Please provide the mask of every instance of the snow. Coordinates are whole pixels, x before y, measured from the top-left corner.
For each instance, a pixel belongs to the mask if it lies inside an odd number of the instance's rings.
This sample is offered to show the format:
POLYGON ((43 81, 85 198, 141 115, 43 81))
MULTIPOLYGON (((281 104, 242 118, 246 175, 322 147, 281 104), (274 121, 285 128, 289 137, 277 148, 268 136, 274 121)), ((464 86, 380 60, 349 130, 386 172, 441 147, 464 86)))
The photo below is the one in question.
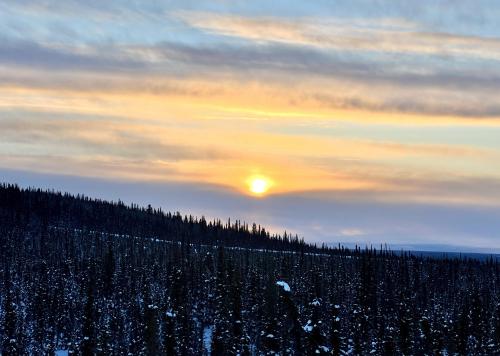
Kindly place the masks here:
POLYGON ((176 316, 176 314, 171 311, 167 311, 166 314, 166 316, 172 318, 176 316))
POLYGON ((314 300, 311 304, 314 306, 320 306, 321 304, 319 300, 318 299, 314 299, 314 300))
POLYGON ((203 333, 203 345, 207 355, 211 355, 212 336, 213 332, 213 326, 208 326, 204 328, 203 333))
POLYGON ((312 321, 310 320, 309 319, 307 323, 303 328, 305 332, 311 332, 313 330, 313 326, 311 325, 312 321))
POLYGON ((279 281, 276 283, 279 287, 280 286, 285 290, 283 291, 290 292, 291 290, 289 284, 283 281, 279 281))
POLYGON ((56 350, 54 354, 54 356, 68 356, 69 354, 69 350, 56 350))

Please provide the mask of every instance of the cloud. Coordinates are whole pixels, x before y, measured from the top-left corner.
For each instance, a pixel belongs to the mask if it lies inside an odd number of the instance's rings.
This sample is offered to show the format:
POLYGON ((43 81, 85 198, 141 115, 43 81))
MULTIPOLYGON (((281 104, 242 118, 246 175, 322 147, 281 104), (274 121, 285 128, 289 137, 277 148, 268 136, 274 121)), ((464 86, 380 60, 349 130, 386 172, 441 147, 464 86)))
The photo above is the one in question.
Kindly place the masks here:
MULTIPOLYGON (((432 61, 425 57, 398 57, 383 55, 352 55, 346 50, 329 51, 319 46, 296 46, 284 41, 268 41, 263 44, 209 41, 205 44, 196 44, 179 41, 166 41, 150 44, 119 43, 75 45, 3 38, 0 47, 1 86, 5 88, 16 87, 37 89, 115 93, 146 93, 152 95, 171 95, 206 99, 247 90, 253 82, 273 94, 273 98, 282 98, 280 106, 293 105, 311 112, 318 107, 325 110, 363 111, 377 113, 397 113, 425 116, 443 116, 468 119, 479 118, 496 119, 500 117, 500 100, 494 93, 500 89, 500 78, 495 65, 478 66, 478 62, 462 60, 451 65, 449 61, 432 61)), ((287 34, 293 24, 286 20, 271 25, 275 19, 267 19, 263 30, 285 21, 284 30, 287 34)), ((460 39, 442 33, 439 41, 457 43, 459 47, 464 46, 460 39)), ((230 20, 246 24, 245 19, 230 20)), ((249 92, 248 99, 257 97, 249 92)), ((487 38, 484 46, 491 47, 487 38)), ((211 15, 203 14, 202 19, 211 15)))
MULTIPOLYGON (((467 71, 441 71, 418 74, 390 69, 384 61, 344 60, 334 55, 315 50, 275 45, 259 47, 234 45, 210 46, 194 46, 176 43, 163 43, 148 47, 131 47, 113 46, 107 50, 114 55, 100 57, 98 48, 88 48, 83 51, 73 48, 46 48, 34 43, 8 43, 0 48, 0 64, 6 69, 1 76, 1 86, 39 89, 112 93, 146 93, 152 95, 177 95, 194 98, 211 98, 227 94, 233 91, 247 91, 250 87, 248 82, 257 83, 265 90, 274 91, 273 98, 281 98, 281 106, 289 104, 311 111, 318 107, 329 110, 362 110, 367 112, 398 113, 427 116, 444 116, 460 118, 500 118, 500 101, 494 92, 500 88, 500 79, 496 73, 467 71), (156 59, 152 63, 144 52, 153 52, 156 59), (290 85, 290 73, 301 80, 290 85), (50 78, 45 75, 48 68, 52 73, 50 78), (332 91, 326 88, 339 88, 332 91)), ((257 98, 252 94, 247 98, 257 98)))
POLYGON ((125 4, 121 1, 109 0, 105 2, 93 0, 68 0, 63 3, 52 0, 39 1, 27 0, 4 0, 3 2, 12 10, 14 9, 26 13, 34 14, 38 16, 43 15, 44 17, 61 16, 72 18, 80 16, 84 14, 90 17, 94 20, 113 20, 117 21, 126 19, 130 20, 137 19, 141 15, 145 17, 149 15, 151 18, 154 14, 153 9, 155 4, 142 4, 142 6, 137 6, 133 3, 125 4))
POLYGON ((419 25, 402 18, 388 19, 341 19, 322 17, 304 18, 253 17, 212 13, 188 12, 179 12, 178 17, 190 25, 213 34, 236 37, 262 43, 271 43, 276 42, 294 45, 311 46, 323 49, 328 48, 345 51, 364 51, 375 52, 408 53, 420 55, 453 56, 465 56, 489 59, 500 60, 500 39, 440 32, 432 32, 421 30, 419 25))
POLYGON ((340 229, 339 235, 341 236, 352 237, 365 235, 365 232, 359 229, 353 228, 346 228, 341 230, 340 229))
POLYGON ((0 48, 0 61, 3 65, 24 66, 31 68, 42 68, 54 70, 74 70, 113 71, 136 70, 140 68, 144 68, 144 63, 137 61, 132 58, 117 55, 118 53, 109 48, 89 47, 84 48, 53 46, 42 45, 35 42, 20 40, 13 40, 2 38, 0 48))
MULTIPOLYGON (((461 92, 452 92, 440 90, 431 90, 429 95, 419 95, 413 90, 408 90, 408 93, 401 93, 395 95, 378 98, 364 95, 354 96, 343 96, 320 93, 311 95, 312 99, 317 101, 318 105, 324 106, 337 109, 353 110, 361 110, 375 112, 398 113, 403 113, 428 116, 442 116, 468 118, 500 118, 500 102, 494 98, 488 98, 489 94, 481 95, 479 93, 461 92)), ((427 94, 427 90, 421 88, 422 94, 427 94)))
MULTIPOLYGON (((45 151, 49 154, 57 154, 61 146, 66 146, 66 152, 58 154, 66 157, 72 155, 85 158, 94 157, 107 157, 108 159, 127 160, 162 161, 169 162, 185 160, 220 160, 229 158, 231 154, 210 147, 194 146, 187 144, 169 143, 167 138, 150 134, 155 128, 128 122, 124 120, 119 121, 116 117, 107 118, 103 116, 90 120, 83 115, 68 114, 73 118, 68 120, 62 117, 54 119, 34 119, 32 114, 26 117, 9 119, 0 118, 0 129, 3 139, 3 144, 18 145, 27 145, 40 147, 41 152, 45 151)), ((169 130, 160 130, 164 133, 169 130)))
POLYGON ((341 201, 346 204, 367 201, 384 204, 410 204, 415 206, 456 207, 466 207, 477 210, 498 208, 500 204, 500 184, 497 179, 493 177, 489 178, 469 176, 468 177, 452 175, 445 177, 434 177, 424 176, 412 177, 408 174, 401 174, 397 176, 384 175, 380 174, 370 174, 370 179, 379 182, 378 188, 374 189, 338 190, 316 190, 288 193, 307 200, 308 198, 341 201))

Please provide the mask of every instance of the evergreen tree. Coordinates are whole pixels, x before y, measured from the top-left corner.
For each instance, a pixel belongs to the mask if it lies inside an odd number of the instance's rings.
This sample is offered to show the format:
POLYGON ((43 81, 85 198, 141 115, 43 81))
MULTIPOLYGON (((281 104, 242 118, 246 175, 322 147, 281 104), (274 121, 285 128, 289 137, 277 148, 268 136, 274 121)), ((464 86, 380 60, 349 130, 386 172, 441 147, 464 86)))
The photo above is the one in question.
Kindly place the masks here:
POLYGON ((177 355, 176 347, 175 324, 175 314, 170 310, 165 313, 165 319, 163 331, 163 355, 170 356, 177 355))
POLYGON ((333 356, 339 356, 343 353, 341 341, 341 334, 340 332, 341 328, 340 309, 340 305, 334 304, 332 308, 331 319, 331 327, 330 338, 331 352, 333 356))
POLYGON ((85 306, 84 311, 84 319, 82 333, 83 331, 83 338, 81 350, 83 356, 90 356, 95 354, 96 350, 96 342, 95 338, 96 334, 96 327, 95 329, 96 322, 95 301, 94 297, 95 289, 95 282, 94 277, 95 273, 94 262, 92 261, 90 265, 88 276, 86 298, 85 306))
POLYGON ((17 331, 17 324, 18 320, 17 316, 15 299, 13 285, 10 280, 10 273, 7 272, 8 277, 6 278, 5 289, 6 290, 3 306, 3 314, 4 314, 2 331, 3 329, 2 346, 2 355, 9 356, 19 355, 22 351, 19 346, 19 335, 17 331))
POLYGON ((492 329, 491 327, 492 333, 491 341, 489 344, 489 352, 493 354, 500 354, 500 303, 497 303, 495 310, 493 314, 492 323, 492 329))
POLYGON ((322 329, 323 323, 321 319, 321 301, 318 299, 314 299, 310 304, 312 311, 312 315, 304 328, 307 333, 307 354, 312 356, 313 355, 317 355, 324 354, 327 349, 324 345, 325 339, 322 329))

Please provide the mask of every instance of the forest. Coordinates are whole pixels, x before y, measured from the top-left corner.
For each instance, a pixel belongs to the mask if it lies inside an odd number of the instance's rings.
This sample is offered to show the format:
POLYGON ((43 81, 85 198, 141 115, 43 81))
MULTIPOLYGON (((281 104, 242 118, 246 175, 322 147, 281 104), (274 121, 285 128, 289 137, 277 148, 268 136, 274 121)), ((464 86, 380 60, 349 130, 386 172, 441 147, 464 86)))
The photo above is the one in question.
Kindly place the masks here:
POLYGON ((392 252, 384 248, 334 248, 309 244, 296 236, 270 234, 262 227, 237 221, 214 221, 119 202, 110 202, 37 189, 22 189, 15 185, 2 184, 0 188, 0 355, 19 355, 258 355, 500 355, 500 265, 498 259, 434 258, 392 252))

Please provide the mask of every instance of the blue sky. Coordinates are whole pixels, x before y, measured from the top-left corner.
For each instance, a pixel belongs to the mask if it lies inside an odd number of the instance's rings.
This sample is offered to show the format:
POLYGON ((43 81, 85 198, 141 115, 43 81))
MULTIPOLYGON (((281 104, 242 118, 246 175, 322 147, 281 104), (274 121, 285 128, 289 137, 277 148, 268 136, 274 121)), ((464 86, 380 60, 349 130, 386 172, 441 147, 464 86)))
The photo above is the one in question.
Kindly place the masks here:
POLYGON ((314 2, 296 1, 148 1, 7 1, 0 2, 0 172, 4 180, 46 187, 146 204, 150 202, 167 209, 220 218, 238 218, 268 226, 276 233, 287 229, 315 242, 368 243, 499 252, 500 154, 500 29, 497 25, 500 9, 495 1, 318 1, 314 2), (266 194, 252 194, 251 183, 257 177, 266 181, 266 194))

